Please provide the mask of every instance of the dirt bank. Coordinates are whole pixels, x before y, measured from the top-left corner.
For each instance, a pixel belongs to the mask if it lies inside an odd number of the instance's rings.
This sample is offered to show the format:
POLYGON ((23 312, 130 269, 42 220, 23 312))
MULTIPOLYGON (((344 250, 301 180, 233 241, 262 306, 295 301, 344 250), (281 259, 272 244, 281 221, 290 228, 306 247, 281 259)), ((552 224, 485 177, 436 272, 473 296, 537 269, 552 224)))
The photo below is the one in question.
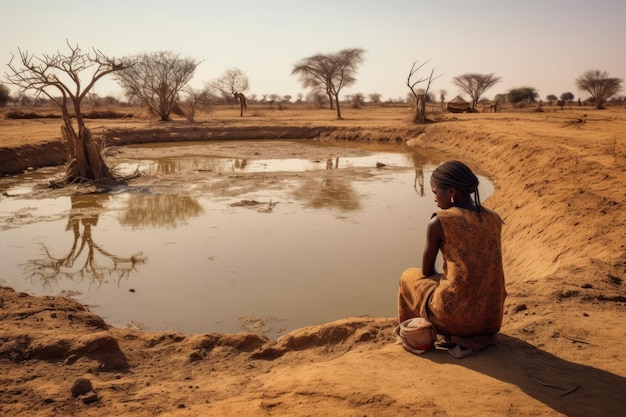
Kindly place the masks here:
MULTIPOLYGON (((626 216, 626 110, 588 111, 583 123, 577 111, 447 115, 421 132, 402 121, 380 121, 381 129, 375 128, 374 115, 365 116, 361 132, 387 130, 414 146, 442 150, 452 158, 464 160, 480 173, 492 177, 497 190, 484 204, 498 211, 506 222, 503 237, 508 296, 503 329, 497 346, 458 361, 444 352, 430 351, 418 358, 404 351, 392 341, 393 318, 353 318, 292 332, 275 341, 252 335, 219 335, 139 332, 112 328, 74 301, 63 298, 34 297, 0 289, 0 360, 3 372, 0 378, 0 414, 38 416, 83 414, 93 416, 126 415, 277 415, 292 416, 325 415, 348 416, 522 415, 615 416, 623 412, 626 377, 623 316, 625 309, 626 249, 624 235, 626 216), (79 378, 88 378, 94 389, 73 398, 71 386, 79 378)), ((291 119, 287 124, 311 127, 291 119)))

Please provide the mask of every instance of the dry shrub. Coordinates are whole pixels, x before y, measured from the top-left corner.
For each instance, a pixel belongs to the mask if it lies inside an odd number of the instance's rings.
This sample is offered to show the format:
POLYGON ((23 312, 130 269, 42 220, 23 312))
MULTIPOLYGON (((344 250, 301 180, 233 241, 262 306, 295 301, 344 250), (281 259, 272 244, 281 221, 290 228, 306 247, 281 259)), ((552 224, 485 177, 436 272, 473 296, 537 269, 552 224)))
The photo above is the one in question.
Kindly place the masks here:
POLYGON ((90 112, 83 114, 83 117, 89 119, 111 119, 130 118, 134 117, 132 113, 123 113, 117 112, 110 110, 95 110, 90 112))
POLYGON ((44 114, 31 111, 30 112, 18 111, 10 111, 5 114, 5 118, 10 119, 40 119, 61 118, 61 114, 54 114, 50 113, 44 114))
POLYGON ((327 134, 323 135, 323 139, 329 140, 346 141, 350 141, 354 140, 366 142, 398 142, 406 140, 409 137, 415 135, 415 129, 397 128, 385 128, 371 129, 349 128, 337 129, 327 134))

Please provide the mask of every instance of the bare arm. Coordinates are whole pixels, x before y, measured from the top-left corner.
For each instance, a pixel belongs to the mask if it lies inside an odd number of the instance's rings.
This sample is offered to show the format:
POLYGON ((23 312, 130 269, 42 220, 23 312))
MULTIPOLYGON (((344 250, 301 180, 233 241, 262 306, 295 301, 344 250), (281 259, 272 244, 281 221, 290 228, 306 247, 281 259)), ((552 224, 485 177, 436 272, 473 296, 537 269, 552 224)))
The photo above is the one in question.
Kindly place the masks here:
POLYGON ((442 245, 444 236, 442 227, 439 219, 435 214, 428 223, 426 234, 426 241, 423 254, 422 265, 422 271, 425 276, 431 276, 436 273, 435 266, 436 257, 442 245))

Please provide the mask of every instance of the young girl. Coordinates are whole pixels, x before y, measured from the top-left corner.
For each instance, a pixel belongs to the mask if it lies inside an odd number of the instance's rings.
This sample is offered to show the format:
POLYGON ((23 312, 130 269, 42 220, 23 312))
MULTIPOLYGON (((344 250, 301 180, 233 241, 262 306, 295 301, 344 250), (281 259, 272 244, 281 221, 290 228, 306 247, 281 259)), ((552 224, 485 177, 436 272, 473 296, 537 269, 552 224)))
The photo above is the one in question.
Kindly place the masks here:
POLYGON ((457 352, 463 356, 486 347, 501 327, 504 302, 506 296, 501 249, 501 235, 502 221, 496 213, 481 206, 478 191, 478 179, 466 165, 458 161, 449 161, 438 167, 431 176, 431 185, 437 205, 441 210, 434 213, 427 227, 426 239, 421 268, 409 268, 402 275, 400 280, 398 310, 400 322, 416 317, 422 317, 432 322, 438 333, 446 337, 447 341, 459 345, 457 352), (435 271, 435 260, 440 250, 443 258, 443 274, 435 271))

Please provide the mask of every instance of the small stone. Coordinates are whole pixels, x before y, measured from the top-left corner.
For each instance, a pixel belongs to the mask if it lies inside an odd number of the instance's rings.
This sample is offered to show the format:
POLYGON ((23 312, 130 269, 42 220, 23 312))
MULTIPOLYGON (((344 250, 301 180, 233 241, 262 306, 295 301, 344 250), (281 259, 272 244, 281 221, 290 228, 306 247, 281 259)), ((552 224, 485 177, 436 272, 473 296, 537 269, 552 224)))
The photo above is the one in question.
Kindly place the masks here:
POLYGON ((515 307, 515 312, 520 312, 528 309, 526 304, 520 304, 515 307))
POLYGON ((73 397, 77 397, 85 394, 90 392, 94 389, 90 380, 85 378, 78 378, 73 384, 71 388, 71 392, 73 397))
POLYGON ((85 404, 91 404, 95 402, 99 401, 99 399, 97 393, 93 392, 90 393, 90 394, 82 396, 81 399, 81 401, 85 404))

